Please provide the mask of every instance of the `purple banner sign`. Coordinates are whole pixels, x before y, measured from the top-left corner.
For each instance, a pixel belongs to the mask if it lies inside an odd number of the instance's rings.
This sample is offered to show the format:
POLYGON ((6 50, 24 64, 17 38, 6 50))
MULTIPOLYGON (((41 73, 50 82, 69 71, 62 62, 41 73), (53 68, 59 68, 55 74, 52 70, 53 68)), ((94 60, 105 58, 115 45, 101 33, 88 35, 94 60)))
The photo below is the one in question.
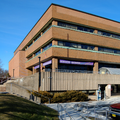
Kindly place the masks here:
POLYGON ((60 60, 60 63, 69 64, 70 64, 70 61, 66 60, 60 60))
POLYGON ((64 60, 60 59, 59 62, 64 64, 68 64, 81 65, 89 65, 93 66, 95 64, 92 62, 84 62, 72 61, 64 60))
POLYGON ((39 68, 39 65, 38 65, 33 68, 35 69, 39 68))
POLYGON ((43 66, 45 66, 51 64, 52 64, 52 60, 50 60, 48 61, 44 63, 43 62, 43 66))

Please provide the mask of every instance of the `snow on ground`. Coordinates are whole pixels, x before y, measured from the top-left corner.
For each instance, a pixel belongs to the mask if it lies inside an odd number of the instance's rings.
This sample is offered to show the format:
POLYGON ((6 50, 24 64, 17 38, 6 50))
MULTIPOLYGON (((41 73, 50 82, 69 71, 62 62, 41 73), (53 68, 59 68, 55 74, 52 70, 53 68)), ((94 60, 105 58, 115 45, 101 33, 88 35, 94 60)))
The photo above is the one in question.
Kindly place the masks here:
MULTIPOLYGON (((84 120, 84 119, 88 120, 86 119, 91 120, 89 119, 90 117, 94 118, 98 118, 102 120, 106 120, 106 116, 107 115, 106 113, 109 109, 109 105, 113 104, 114 103, 119 103, 120 101, 120 97, 114 97, 109 99, 108 99, 104 101, 96 101, 80 102, 74 102, 66 103, 62 103, 56 104, 58 103, 50 104, 45 104, 49 107, 58 111, 59 113, 59 118, 63 119, 64 120, 70 120, 70 116, 71 118, 71 120, 84 120)), ((107 119, 108 120, 110 120, 110 118, 107 119)))

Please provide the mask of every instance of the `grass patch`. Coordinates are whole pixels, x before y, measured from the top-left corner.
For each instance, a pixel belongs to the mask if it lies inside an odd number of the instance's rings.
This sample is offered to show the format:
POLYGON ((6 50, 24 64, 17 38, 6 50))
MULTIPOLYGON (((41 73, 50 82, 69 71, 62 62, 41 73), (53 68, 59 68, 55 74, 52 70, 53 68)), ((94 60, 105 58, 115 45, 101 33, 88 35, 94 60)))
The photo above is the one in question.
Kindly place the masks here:
POLYGON ((38 105, 32 102, 22 98, 17 97, 17 96, 6 94, 0 94, 0 120, 59 120, 58 117, 58 112, 52 109, 47 107, 48 106, 38 105))

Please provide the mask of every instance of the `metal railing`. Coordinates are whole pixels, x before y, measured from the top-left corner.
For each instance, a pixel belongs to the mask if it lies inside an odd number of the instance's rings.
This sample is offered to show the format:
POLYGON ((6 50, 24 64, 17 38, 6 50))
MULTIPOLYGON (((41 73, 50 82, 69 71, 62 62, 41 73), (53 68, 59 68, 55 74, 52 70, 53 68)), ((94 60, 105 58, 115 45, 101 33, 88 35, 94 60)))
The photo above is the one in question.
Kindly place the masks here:
MULTIPOLYGON (((13 88, 12 84, 21 88, 31 93, 34 92, 36 94, 48 99, 48 100, 50 104, 51 98, 47 98, 49 97, 43 95, 39 93, 29 89, 19 85, 12 82, 7 84, 11 84, 11 90, 10 88, 12 94, 12 86, 13 88)), ((16 92, 16 94, 17 94, 17 93, 16 92)))

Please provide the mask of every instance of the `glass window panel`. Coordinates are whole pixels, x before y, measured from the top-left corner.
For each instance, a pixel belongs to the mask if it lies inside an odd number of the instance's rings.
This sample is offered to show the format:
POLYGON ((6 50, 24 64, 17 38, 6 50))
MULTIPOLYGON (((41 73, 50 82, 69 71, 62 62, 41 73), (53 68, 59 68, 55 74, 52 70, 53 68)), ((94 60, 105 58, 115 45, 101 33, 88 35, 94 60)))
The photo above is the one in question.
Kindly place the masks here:
POLYGON ((79 45, 78 43, 78 48, 81 49, 82 48, 80 43, 79 45))
POLYGON ((35 56, 41 53, 40 49, 39 52, 38 50, 35 54, 35 56))
POLYGON ((102 32, 102 34, 106 36, 108 34, 106 32, 102 32))
POLYGON ((93 29, 89 29, 89 31, 93 33, 95 31, 93 29))
POLYGON ((29 47, 34 43, 31 43, 27 46, 29 47))
POLYGON ((98 51, 104 51, 104 48, 100 47, 98 47, 98 51))
POLYGON ((37 36, 34 40, 35 42, 41 35, 40 34, 38 35, 37 36))
POLYGON ((88 31, 88 29, 86 28, 84 28, 84 31, 88 31))
POLYGON ((71 47, 77 48, 77 46, 78 48, 77 43, 71 43, 71 47))
POLYGON ((78 25, 78 30, 82 30, 83 32, 84 28, 80 26, 79 26, 78 25))
POLYGON ((99 33, 97 34, 102 35, 102 32, 100 31, 97 32, 99 33))
POLYGON ((67 28, 76 29, 77 29, 77 26, 72 25, 68 24, 66 26, 67 28))
POLYGON ((111 34, 109 33, 107 33, 106 36, 111 36, 111 34))
POLYGON ((61 22, 58 22, 58 26, 66 27, 66 24, 61 22))
POLYGON ((82 45, 82 49, 87 49, 87 45, 82 45))
POLYGON ((116 50, 116 53, 119 54, 120 54, 120 50, 116 50))
POLYGON ((94 49, 94 46, 88 46, 87 49, 92 50, 94 49))
POLYGON ((52 46, 52 43, 49 44, 43 48, 43 51, 47 49, 52 46))
POLYGON ((63 41, 58 41, 58 45, 63 46, 64 45, 63 41))
POLYGON ((70 42, 65 42, 65 46, 71 47, 70 46, 70 42))

